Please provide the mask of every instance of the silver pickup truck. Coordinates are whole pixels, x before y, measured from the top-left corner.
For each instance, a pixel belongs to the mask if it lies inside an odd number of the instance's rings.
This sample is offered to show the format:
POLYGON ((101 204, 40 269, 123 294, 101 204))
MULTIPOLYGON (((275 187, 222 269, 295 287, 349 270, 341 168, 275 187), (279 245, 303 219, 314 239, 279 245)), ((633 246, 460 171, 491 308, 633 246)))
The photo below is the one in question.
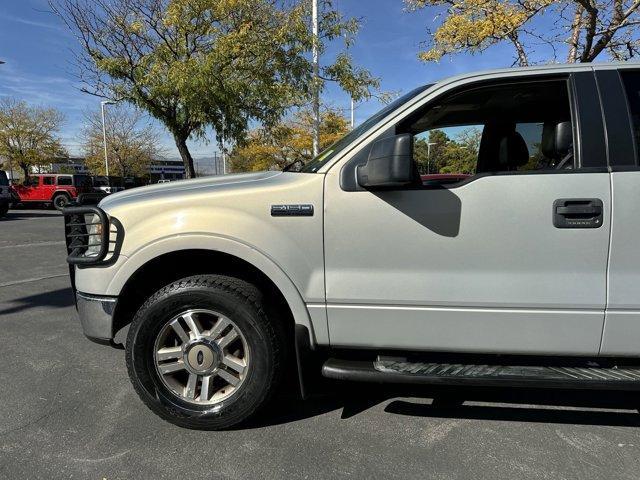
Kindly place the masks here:
POLYGON ((640 387, 640 279, 640 165, 640 64, 604 64, 525 68, 466 74, 414 89, 364 122, 297 172, 266 172, 196 179, 129 190, 106 197, 98 206, 79 205, 65 209, 65 230, 77 307, 85 335, 95 341, 113 345, 117 334, 127 326, 126 363, 135 390, 151 410, 172 423, 193 428, 223 429, 247 419, 266 403, 286 374, 297 371, 303 396, 314 374, 341 380, 468 385, 498 385, 631 390, 640 387))

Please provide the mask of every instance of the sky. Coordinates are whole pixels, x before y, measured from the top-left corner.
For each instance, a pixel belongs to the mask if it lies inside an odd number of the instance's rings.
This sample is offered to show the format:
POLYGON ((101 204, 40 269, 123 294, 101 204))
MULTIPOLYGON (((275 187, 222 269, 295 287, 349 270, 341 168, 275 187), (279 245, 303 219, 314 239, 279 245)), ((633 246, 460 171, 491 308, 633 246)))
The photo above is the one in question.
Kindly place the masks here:
MULTIPOLYGON (((32 104, 54 107, 64 113, 66 119, 61 135, 63 143, 71 155, 81 155, 80 135, 84 114, 93 109, 99 109, 100 99, 81 92, 76 78, 73 52, 78 50, 78 43, 62 22, 50 11, 46 0, 0 0, 0 60, 7 62, 0 66, 0 96, 12 96, 32 104)), ((334 0, 337 7, 344 15, 361 19, 361 28, 350 51, 357 65, 367 68, 375 76, 380 78, 382 91, 401 93, 406 92, 417 86, 453 75, 470 71, 512 66, 513 52, 506 46, 497 46, 477 56, 460 55, 436 64, 425 64, 416 57, 427 37, 427 28, 435 28, 437 11, 431 8, 408 13, 402 0, 334 0)), ((338 108, 344 108, 347 116, 350 103, 349 95, 330 85, 324 92, 322 101, 338 108)), ((209 143, 190 141, 189 145, 194 158, 211 157, 217 148, 213 134, 209 143)), ((356 106, 356 125, 382 107, 377 101, 372 100, 356 106)), ((177 157, 178 153, 169 134, 158 124, 163 150, 168 157, 177 157)), ((329 46, 323 60, 328 61, 343 48, 342 41, 329 46)))

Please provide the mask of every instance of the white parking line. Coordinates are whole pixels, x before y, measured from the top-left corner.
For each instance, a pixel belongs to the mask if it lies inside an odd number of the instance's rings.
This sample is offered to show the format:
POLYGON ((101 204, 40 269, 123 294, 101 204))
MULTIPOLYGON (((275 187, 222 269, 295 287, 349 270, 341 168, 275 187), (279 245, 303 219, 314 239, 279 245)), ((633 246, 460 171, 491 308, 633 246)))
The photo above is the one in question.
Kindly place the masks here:
POLYGON ((60 273, 62 274, 51 275, 49 276, 37 277, 14 281, 10 282, 0 283, 0 288, 34 282, 42 280, 55 278, 62 277, 69 275, 68 273, 60 273))
POLYGON ((56 245, 64 245, 66 241, 42 241, 40 242, 36 242, 20 244, 12 245, 4 245, 0 246, 0 249, 16 248, 31 247, 47 246, 56 245))

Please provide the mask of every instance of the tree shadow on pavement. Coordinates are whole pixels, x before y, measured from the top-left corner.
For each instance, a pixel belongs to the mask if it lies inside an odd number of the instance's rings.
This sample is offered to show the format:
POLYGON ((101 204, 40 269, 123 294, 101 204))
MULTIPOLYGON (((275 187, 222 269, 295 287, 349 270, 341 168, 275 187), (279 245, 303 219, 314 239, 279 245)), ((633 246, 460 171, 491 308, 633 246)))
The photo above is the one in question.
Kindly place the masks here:
POLYGON ((72 289, 69 287, 48 292, 40 293, 10 300, 8 307, 0 309, 0 315, 4 315, 18 313, 32 308, 41 307, 63 308, 71 306, 74 304, 72 289))
POLYGON ((344 383, 336 385, 321 394, 312 395, 306 401, 292 395, 277 397, 269 407, 252 422, 239 428, 256 428, 293 422, 341 410, 340 420, 348 419, 386 402, 383 410, 386 414, 429 418, 538 423, 633 427, 640 427, 640 415, 636 410, 640 405, 640 395, 636 392, 627 392, 518 388, 448 387, 406 386, 344 383))

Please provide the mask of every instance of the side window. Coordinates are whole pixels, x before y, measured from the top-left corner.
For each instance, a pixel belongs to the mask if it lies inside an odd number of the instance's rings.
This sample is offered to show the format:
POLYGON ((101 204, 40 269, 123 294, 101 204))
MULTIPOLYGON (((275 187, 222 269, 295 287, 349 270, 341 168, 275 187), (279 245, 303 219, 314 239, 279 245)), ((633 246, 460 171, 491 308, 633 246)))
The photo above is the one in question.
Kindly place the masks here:
POLYGON ((40 177, 36 176, 30 176, 25 183, 26 186, 34 187, 38 187, 39 185, 40 177))
POLYGON ((622 78, 626 92, 629 109, 636 146, 636 151, 640 151, 640 72, 634 72, 622 72, 622 78))
POLYGON ((71 186, 72 184, 72 177, 68 176, 59 176, 57 182, 58 185, 61 186, 71 186))
POLYGON ((476 174, 480 141, 482 135, 483 125, 462 125, 464 126, 436 128, 414 135, 414 157, 420 174, 424 176, 445 175, 457 175, 464 176, 476 174))
POLYGON ((50 186, 55 184, 55 177, 43 177, 43 185, 47 185, 50 186))
POLYGON ((494 85, 476 88, 453 94, 431 104, 398 126, 397 133, 411 132, 414 136, 414 158, 424 185, 452 183, 476 174, 504 172, 525 172, 572 169, 577 167, 573 146, 573 132, 567 82, 563 80, 494 85))

